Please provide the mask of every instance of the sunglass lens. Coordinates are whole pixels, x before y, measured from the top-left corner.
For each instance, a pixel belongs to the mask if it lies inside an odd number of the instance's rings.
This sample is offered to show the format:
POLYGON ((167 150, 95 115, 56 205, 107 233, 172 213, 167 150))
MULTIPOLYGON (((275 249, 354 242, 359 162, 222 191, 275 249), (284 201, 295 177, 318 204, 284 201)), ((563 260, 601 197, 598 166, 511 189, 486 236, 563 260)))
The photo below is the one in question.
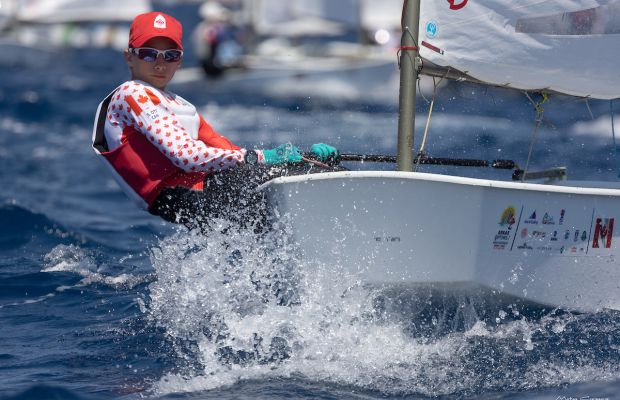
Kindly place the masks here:
POLYGON ((157 51, 153 49, 141 48, 139 49, 138 50, 138 57, 142 60, 149 62, 153 62, 157 59, 158 53, 157 51))
POLYGON ((169 62, 176 62, 180 60, 182 56, 182 52, 177 50, 166 50, 164 54, 164 59, 169 62))

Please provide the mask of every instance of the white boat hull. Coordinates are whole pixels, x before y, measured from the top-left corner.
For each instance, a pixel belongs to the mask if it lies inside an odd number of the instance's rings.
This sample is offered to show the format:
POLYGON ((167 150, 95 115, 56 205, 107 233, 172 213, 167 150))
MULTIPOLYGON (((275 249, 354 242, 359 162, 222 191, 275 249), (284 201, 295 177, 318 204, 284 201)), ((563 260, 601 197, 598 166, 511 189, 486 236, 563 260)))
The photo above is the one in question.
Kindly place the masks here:
POLYGON ((620 214, 620 190, 503 182, 419 173, 356 171, 277 178, 265 185, 267 196, 277 213, 289 223, 302 257, 335 266, 359 277, 362 282, 375 285, 463 284, 493 290, 545 305, 580 311, 593 311, 607 308, 620 310, 619 228, 614 230, 614 221, 620 214))

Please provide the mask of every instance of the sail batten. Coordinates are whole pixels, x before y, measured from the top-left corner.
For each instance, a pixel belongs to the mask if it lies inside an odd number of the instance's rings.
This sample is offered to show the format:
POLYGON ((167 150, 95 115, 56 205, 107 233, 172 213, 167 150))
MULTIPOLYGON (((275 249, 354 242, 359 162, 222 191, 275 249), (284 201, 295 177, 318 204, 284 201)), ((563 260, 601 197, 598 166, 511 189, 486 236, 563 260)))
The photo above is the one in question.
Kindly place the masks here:
POLYGON ((545 87, 552 91, 580 97, 611 99, 620 97, 620 75, 617 70, 620 63, 620 0, 560 0, 512 2, 501 0, 452 0, 448 1, 422 1, 420 36, 421 43, 420 54, 426 60, 440 67, 466 72, 471 79, 492 85, 502 86, 507 84, 511 87, 526 90, 539 90, 545 87))

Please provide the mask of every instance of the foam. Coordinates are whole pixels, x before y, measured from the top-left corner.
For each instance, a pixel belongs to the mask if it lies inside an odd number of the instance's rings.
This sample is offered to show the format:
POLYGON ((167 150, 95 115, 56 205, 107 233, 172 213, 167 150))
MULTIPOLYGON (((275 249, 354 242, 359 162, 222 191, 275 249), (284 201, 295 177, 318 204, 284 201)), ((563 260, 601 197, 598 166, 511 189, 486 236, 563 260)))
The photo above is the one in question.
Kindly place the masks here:
MULTIPOLYGON (((44 264, 41 271, 46 273, 61 272, 70 272, 78 275, 83 278, 74 286, 87 286, 96 283, 104 284, 116 288, 126 288, 130 289, 146 281, 148 277, 144 276, 137 276, 125 273, 115 276, 105 274, 100 271, 104 268, 95 261, 94 256, 76 245, 56 245, 44 258, 44 264)), ((57 291, 64 291, 68 287, 59 287, 57 291)))

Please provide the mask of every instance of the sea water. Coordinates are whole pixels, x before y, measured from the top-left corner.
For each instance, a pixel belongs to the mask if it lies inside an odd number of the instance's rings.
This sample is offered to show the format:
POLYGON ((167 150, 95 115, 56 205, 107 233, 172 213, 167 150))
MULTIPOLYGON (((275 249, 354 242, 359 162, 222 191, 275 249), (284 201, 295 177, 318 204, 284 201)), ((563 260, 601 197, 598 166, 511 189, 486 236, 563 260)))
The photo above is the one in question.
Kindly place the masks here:
MULTIPOLYGON (((47 66, 9 63, 0 67, 0 363, 0 398, 39 399, 237 398, 256 399, 293 398, 350 399, 395 398, 577 399, 617 398, 620 390, 620 314, 610 311, 580 315, 559 310, 534 310, 457 295, 430 304, 425 295, 404 290, 388 292, 364 286, 355 275, 345 273, 338 265, 323 265, 300 257, 288 234, 286 220, 272 233, 258 235, 250 230, 225 230, 227 221, 217 221, 208 236, 166 223, 136 208, 123 194, 90 148, 92 121, 98 102, 128 76, 121 55, 105 50, 63 50, 47 66)), ((322 140, 348 153, 395 153, 397 118, 393 104, 333 101, 333 97, 270 98, 243 92, 212 95, 198 84, 176 88, 185 98, 192 99, 216 129, 244 147, 267 147, 290 141, 305 149, 322 140)), ((536 114, 525 96, 476 87, 448 85, 440 90, 429 132, 427 152, 431 155, 490 159, 507 158, 525 164, 536 114)), ((618 167, 610 130, 609 103, 552 98, 536 138, 531 167, 567 166, 570 178, 615 181, 618 167)), ((507 171, 427 167, 423 170, 487 178, 510 179, 507 171)), ((420 97, 419 128, 429 105, 420 97)), ((389 165, 365 165, 361 168, 393 168, 389 165)))

